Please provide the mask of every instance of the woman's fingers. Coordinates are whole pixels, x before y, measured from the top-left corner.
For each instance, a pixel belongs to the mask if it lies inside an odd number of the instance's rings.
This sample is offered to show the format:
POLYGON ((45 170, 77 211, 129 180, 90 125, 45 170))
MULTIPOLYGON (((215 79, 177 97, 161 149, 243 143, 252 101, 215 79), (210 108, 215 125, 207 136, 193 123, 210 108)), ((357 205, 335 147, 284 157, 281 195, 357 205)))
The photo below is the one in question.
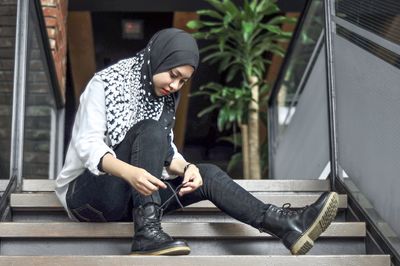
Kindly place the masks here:
POLYGON ((148 196, 152 194, 153 192, 144 187, 142 187, 138 189, 139 193, 140 193, 145 196, 148 196))
POLYGON ((178 194, 180 195, 178 196, 182 196, 191 192, 193 189, 192 187, 188 185, 189 186, 185 186, 180 189, 178 194))
POLYGON ((153 184, 158 187, 160 187, 164 189, 167 188, 166 184, 157 178, 149 174, 148 178, 146 179, 153 184))
POLYGON ((166 189, 167 188, 166 184, 157 178, 152 175, 144 169, 139 169, 137 175, 129 177, 128 179, 132 186, 140 193, 146 196, 150 195, 156 191, 160 188, 166 189))
POLYGON ((150 174, 146 172, 142 177, 138 179, 137 190, 142 194, 148 196, 146 195, 150 195, 159 189, 159 187, 164 188, 166 188, 166 185, 160 180, 150 174))
POLYGON ((150 195, 154 192, 146 188, 143 184, 139 182, 140 183, 132 183, 133 188, 141 194, 146 196, 149 195, 150 195))
POLYGON ((179 195, 182 196, 191 192, 195 190, 199 187, 198 183, 193 180, 189 181, 191 182, 187 182, 181 189, 180 188, 179 195))

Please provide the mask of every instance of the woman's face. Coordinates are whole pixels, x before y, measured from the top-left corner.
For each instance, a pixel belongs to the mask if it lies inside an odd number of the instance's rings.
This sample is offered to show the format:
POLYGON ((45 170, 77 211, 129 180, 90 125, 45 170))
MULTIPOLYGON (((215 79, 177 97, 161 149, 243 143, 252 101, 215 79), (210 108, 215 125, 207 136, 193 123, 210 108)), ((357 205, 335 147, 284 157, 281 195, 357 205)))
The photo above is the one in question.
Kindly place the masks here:
POLYGON ((193 67, 189 65, 182 65, 184 66, 179 66, 171 69, 165 72, 159 73, 153 76, 153 82, 156 96, 165 96, 172 93, 179 91, 182 87, 190 78, 194 71, 193 67))

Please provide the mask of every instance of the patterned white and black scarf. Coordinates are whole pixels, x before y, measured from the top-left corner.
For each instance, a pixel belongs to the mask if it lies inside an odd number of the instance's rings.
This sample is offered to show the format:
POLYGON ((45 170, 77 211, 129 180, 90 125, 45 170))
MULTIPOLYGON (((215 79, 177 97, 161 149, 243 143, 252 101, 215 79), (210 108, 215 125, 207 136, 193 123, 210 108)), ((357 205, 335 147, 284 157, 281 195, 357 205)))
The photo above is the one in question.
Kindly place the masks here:
POLYGON ((155 94, 152 80, 153 75, 170 69, 178 66, 187 64, 197 68, 199 58, 197 45, 191 35, 181 30, 171 28, 157 32, 151 39, 146 48, 136 54, 134 57, 122 60, 115 64, 95 74, 105 83, 105 96, 107 127, 108 136, 111 142, 111 147, 114 147, 122 141, 131 127, 142 120, 151 119, 158 121, 164 112, 163 118, 166 130, 171 130, 174 123, 174 116, 179 98, 179 92, 165 96, 160 97, 155 94))

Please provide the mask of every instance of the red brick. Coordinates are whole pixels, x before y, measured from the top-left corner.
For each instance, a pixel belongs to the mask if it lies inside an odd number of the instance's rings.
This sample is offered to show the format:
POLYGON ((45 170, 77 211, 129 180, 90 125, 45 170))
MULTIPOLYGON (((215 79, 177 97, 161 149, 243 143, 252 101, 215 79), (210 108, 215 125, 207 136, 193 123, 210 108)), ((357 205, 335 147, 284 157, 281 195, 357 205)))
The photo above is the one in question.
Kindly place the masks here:
POLYGON ((57 20, 55 18, 47 17, 45 18, 46 26, 49 27, 57 27, 57 20))
POLYGON ((51 49, 56 51, 56 41, 53 39, 49 39, 50 47, 51 49))
POLYGON ((59 1, 57 0, 41 0, 42 7, 43 6, 47 6, 56 7, 58 5, 59 1))
POLYGON ((63 44, 63 36, 61 34, 57 34, 55 39, 57 43, 57 49, 58 51, 63 44))
POLYGON ((59 7, 61 11, 62 12, 60 13, 67 14, 68 10, 68 0, 60 0, 59 5, 59 7))
POLYGON ((55 28, 51 28, 47 27, 47 33, 49 38, 53 38, 54 39, 57 32, 57 29, 55 28))
POLYGON ((43 8, 43 13, 45 17, 52 17, 56 18, 60 16, 61 14, 59 9, 55 7, 43 7, 42 10, 43 8))
POLYGON ((43 8, 43 13, 45 17, 46 25, 52 50, 53 59, 54 59, 57 76, 62 94, 64 95, 65 89, 66 65, 67 42, 66 37, 66 26, 68 10, 68 0, 41 0, 43 8))

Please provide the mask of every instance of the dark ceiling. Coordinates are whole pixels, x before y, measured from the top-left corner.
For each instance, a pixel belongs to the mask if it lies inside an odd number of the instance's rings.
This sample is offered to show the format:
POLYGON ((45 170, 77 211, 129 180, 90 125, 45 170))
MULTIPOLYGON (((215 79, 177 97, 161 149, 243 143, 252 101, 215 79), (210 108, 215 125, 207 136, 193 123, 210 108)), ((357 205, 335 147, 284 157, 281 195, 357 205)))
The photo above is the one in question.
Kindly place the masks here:
MULTIPOLYGON (((112 0, 114 1, 106 0, 69 0, 69 10, 74 11, 99 11, 108 12, 112 11, 123 12, 168 12, 181 11, 192 12, 201 9, 209 8, 211 6, 204 1, 200 0, 112 0)), ((278 5, 283 12, 301 12, 304 5, 307 0, 278 0, 278 5)), ((231 0, 236 3, 242 3, 242 0, 231 0)))

